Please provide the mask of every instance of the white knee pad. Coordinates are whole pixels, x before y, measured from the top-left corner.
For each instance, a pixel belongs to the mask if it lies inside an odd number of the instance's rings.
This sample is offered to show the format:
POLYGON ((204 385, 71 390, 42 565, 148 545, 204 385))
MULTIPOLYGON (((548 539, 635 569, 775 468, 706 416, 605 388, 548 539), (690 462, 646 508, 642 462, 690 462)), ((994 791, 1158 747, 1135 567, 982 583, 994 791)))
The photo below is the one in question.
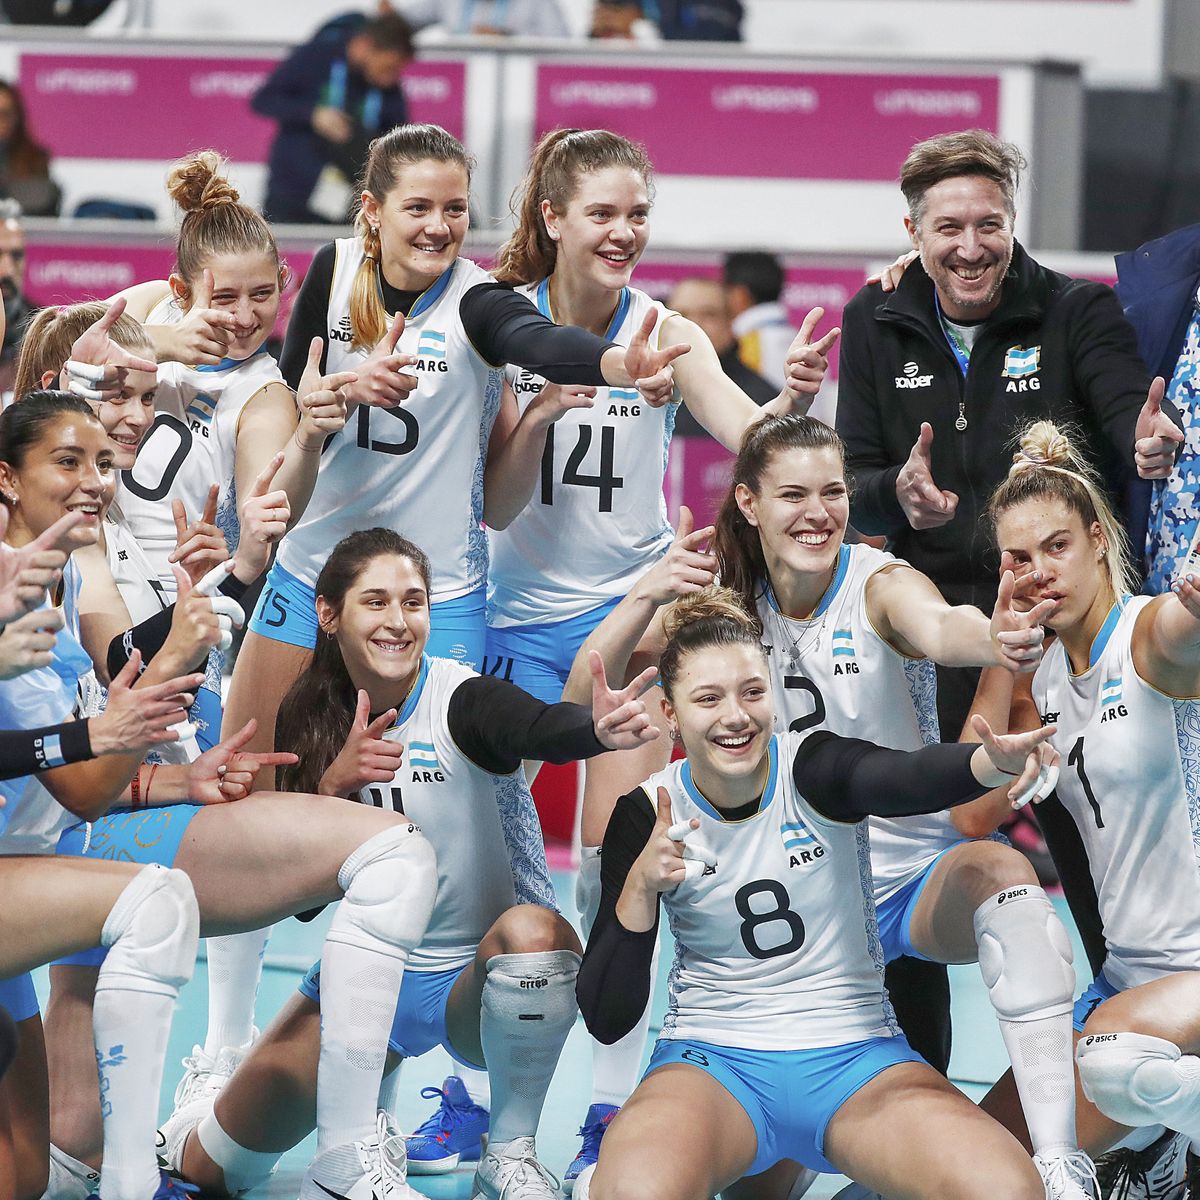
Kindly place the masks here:
POLYGON ((223 1129, 211 1110, 198 1124, 195 1131, 201 1146, 210 1159, 221 1168, 227 1190, 232 1195, 237 1195, 263 1183, 273 1175, 282 1153, 251 1151, 239 1145, 223 1129))
POLYGON ((1194 1137, 1200 1129, 1200 1058, 1183 1054, 1175 1043, 1153 1036, 1131 1033, 1087 1035, 1076 1046, 1076 1060, 1084 1094, 1105 1116, 1124 1125, 1136 1127, 1157 1123, 1194 1137))
POLYGON ((480 1002, 483 1016, 517 1027, 536 1018, 536 1028, 531 1024, 525 1028, 548 1040, 566 1036, 575 1021, 578 1011, 575 996, 575 983, 581 961, 578 955, 568 950, 494 955, 487 962, 487 975, 480 1002))
POLYGON ((1066 930, 1041 886, 1022 885, 1002 891, 981 904, 973 917, 980 969, 993 1004, 1000 1017, 1017 1021, 1034 1016, 1057 1015, 1071 1010, 1075 987, 1072 950, 1066 930))
POLYGON ((596 1165, 591 1163, 576 1177, 571 1193, 573 1200, 589 1200, 592 1177, 594 1176, 596 1165))
POLYGON ((581 859, 575 887, 575 899, 580 918, 580 927, 585 943, 590 934, 599 908, 601 897, 601 851, 599 847, 591 847, 583 846, 581 850, 581 859))
POLYGON ((199 921, 197 904, 190 879, 181 871, 148 864, 129 882, 109 913, 102 930, 101 944, 110 948, 97 980, 97 993, 112 987, 174 997, 193 974, 198 943, 199 921))
POLYGON ((329 927, 326 939, 403 958, 421 942, 432 912, 438 885, 437 864, 433 848, 416 825, 397 825, 372 836, 348 857, 338 874, 338 882, 344 893, 329 927))

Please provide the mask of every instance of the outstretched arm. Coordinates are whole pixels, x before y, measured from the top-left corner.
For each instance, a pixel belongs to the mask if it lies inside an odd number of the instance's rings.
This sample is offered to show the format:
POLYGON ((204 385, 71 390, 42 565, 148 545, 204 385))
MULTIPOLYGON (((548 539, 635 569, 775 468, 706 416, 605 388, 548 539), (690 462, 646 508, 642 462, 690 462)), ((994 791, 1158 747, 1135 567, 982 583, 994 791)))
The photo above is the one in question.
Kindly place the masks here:
POLYGON ((1200 573, 1193 574, 1190 558, 1172 588, 1172 593, 1158 597, 1139 614, 1133 633, 1132 646, 1134 664, 1140 676, 1157 689, 1175 697, 1190 698, 1200 694, 1200 573))

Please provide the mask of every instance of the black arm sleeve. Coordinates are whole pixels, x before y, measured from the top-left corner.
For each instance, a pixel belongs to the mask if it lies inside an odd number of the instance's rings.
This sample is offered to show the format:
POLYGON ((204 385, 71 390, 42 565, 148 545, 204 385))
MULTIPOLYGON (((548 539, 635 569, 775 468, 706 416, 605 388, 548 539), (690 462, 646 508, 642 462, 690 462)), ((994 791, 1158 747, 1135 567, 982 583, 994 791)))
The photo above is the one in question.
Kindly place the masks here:
POLYGON ((811 734, 798 748, 791 768, 797 789, 815 808, 831 820, 855 822, 871 815, 893 817, 933 813, 971 801, 991 790, 978 783, 969 766, 976 744, 939 744, 908 752, 882 748, 873 743, 821 731, 811 734))
POLYGON ((86 719, 30 730, 0 730, 0 779, 12 779, 62 765, 83 761, 94 757, 89 738, 89 723, 86 719), (57 755, 48 760, 47 740, 57 736, 59 741, 57 755))
POLYGON ((115 677, 127 663, 135 648, 141 651, 143 669, 161 648, 169 634, 174 612, 173 604, 112 639, 107 652, 107 666, 110 678, 115 677))
POLYGON ((307 362, 309 346, 313 337, 320 336, 324 344, 321 361, 321 371, 327 371, 328 339, 326 320, 337 247, 332 243, 328 243, 317 251, 304 278, 290 316, 279 361, 280 370, 285 380, 293 390, 297 388, 307 362))
POLYGON ((477 676, 463 681, 450 697, 447 719, 449 731, 457 746, 477 765, 496 774, 512 773, 524 759, 563 763, 589 758, 607 751, 595 736, 591 710, 568 702, 548 705, 507 681, 490 676, 477 676))
POLYGON ((468 338, 485 361, 495 364, 511 363, 529 369, 551 382, 604 386, 606 382, 601 371, 601 358, 604 352, 616 344, 575 326, 557 325, 542 314, 527 297, 514 291, 511 286, 486 282, 470 288, 460 301, 460 315, 468 338))
POLYGON ((630 932, 621 925, 615 910, 630 869, 650 839, 655 823, 655 812, 646 793, 640 788, 618 800, 605 833, 601 856, 601 899, 598 913, 589 937, 577 981, 577 1001, 588 1031, 602 1044, 613 1044, 635 1027, 649 1001, 652 984, 651 967, 659 920, 657 911, 653 929, 643 933, 630 932))

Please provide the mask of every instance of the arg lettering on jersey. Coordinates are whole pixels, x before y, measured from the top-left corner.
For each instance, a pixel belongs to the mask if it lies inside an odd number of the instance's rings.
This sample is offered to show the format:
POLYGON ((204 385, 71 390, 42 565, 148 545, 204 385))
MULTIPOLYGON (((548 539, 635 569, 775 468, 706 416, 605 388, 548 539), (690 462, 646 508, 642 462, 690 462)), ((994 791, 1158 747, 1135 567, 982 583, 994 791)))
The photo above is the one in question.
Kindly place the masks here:
POLYGON ((1005 386, 1006 393, 1018 393, 1040 390, 1040 345, 1027 348, 1012 346, 1006 352, 1002 376, 1008 380, 1005 386))

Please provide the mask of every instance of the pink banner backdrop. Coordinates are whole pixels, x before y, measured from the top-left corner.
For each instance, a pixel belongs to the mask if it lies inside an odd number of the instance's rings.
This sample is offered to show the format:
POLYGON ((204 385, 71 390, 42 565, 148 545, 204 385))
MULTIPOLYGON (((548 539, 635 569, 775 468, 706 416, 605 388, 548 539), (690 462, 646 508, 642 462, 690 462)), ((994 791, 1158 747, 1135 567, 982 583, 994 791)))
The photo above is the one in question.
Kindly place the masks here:
MULTIPOLYGON (((208 57, 25 53, 20 56, 19 81, 36 135, 59 157, 102 159, 173 159, 188 148, 214 146, 236 162, 264 162, 276 123, 256 116, 249 108, 250 98, 278 61, 268 57, 208 57)), ((414 65, 404 75, 404 85, 415 119, 440 124, 461 138, 464 127, 466 70, 464 61, 429 62, 414 65)))
POLYGON ((543 64, 537 71, 536 135, 561 126, 603 127, 644 142, 659 172, 677 175, 893 182, 903 158, 917 140, 970 126, 998 130, 1000 81, 997 76, 822 73, 764 73, 696 68, 652 68, 543 64))

